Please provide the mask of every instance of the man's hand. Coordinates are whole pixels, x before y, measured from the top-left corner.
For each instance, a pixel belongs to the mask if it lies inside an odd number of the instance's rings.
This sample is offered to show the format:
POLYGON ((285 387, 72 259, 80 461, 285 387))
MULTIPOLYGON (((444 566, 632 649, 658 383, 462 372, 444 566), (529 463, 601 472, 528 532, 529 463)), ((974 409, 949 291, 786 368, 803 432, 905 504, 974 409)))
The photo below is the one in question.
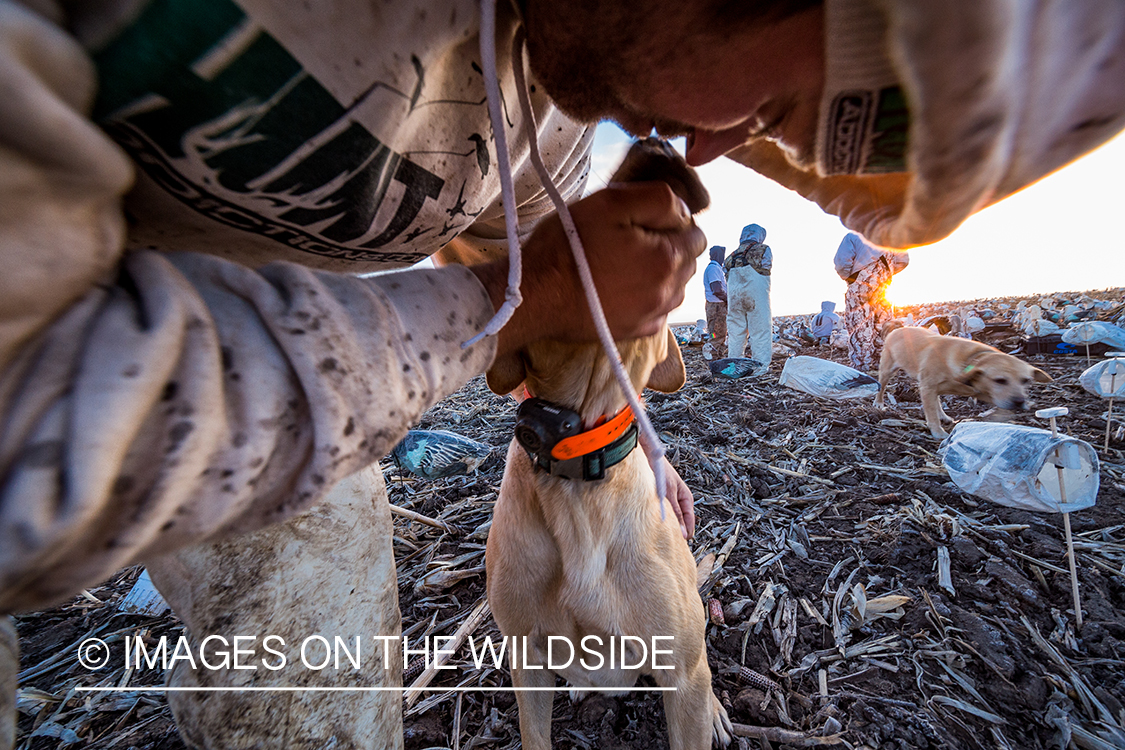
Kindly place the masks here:
MULTIPOLYGON (((682 200, 663 182, 621 184, 598 192, 570 206, 613 338, 626 339, 655 334, 665 322, 667 314, 683 302, 685 286, 695 271, 695 261, 705 248, 705 239, 682 200)), ((556 215, 543 221, 523 247, 523 303, 498 337, 498 356, 516 351, 533 340, 548 339, 579 342, 596 340, 596 331, 560 219, 556 215)), ((488 290, 497 310, 503 302, 508 270, 508 260, 470 267, 488 290)))
POLYGON ((692 493, 671 463, 664 457, 665 471, 669 478, 669 495, 668 500, 675 513, 685 540, 690 540, 694 535, 695 524, 694 501, 692 493))

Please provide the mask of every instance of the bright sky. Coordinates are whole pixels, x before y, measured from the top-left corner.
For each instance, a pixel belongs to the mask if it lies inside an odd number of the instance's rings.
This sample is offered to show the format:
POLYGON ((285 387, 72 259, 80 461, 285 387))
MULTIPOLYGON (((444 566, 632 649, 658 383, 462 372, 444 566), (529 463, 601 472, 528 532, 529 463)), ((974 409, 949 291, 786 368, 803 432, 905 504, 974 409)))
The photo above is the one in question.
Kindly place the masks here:
MULTIPOLYGON (((1105 146, 1042 181, 972 217, 946 240, 910 251, 911 265, 896 276, 888 295, 896 305, 1125 286, 1125 136, 1120 135, 1105 146)), ((698 170, 713 199, 711 209, 696 218, 711 244, 735 250, 743 226, 756 222, 767 229, 766 243, 774 250, 771 302, 773 315, 818 313, 821 300, 835 300, 842 311, 845 285, 836 275, 831 261, 846 230, 837 219, 802 197, 736 163, 722 157, 698 170)), ((623 156, 631 139, 612 124, 598 126, 590 188, 602 187, 623 156)), ((685 303, 669 317, 675 323, 704 318, 702 274, 708 261, 706 253, 699 258, 697 273, 688 286, 685 303)))

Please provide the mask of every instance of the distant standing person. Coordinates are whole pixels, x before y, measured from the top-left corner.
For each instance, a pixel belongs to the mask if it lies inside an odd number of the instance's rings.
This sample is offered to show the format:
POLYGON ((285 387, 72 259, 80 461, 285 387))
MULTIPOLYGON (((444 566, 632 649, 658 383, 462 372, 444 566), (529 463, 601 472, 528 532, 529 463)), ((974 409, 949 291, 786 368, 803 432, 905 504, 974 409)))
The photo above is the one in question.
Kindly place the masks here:
POLYGON ((832 301, 823 301, 822 304, 821 312, 813 318, 811 334, 816 340, 817 345, 823 345, 829 343, 836 324, 839 320, 839 316, 834 312, 836 303, 832 301))
POLYGON ((874 367, 882 344, 882 325, 893 318, 891 307, 885 296, 893 275, 904 268, 909 262, 908 254, 881 250, 865 242, 858 234, 848 233, 840 244, 834 259, 837 274, 848 283, 845 299, 844 323, 849 335, 848 353, 853 367, 862 371, 869 371, 874 367))
POLYGON ((772 353, 772 321, 770 309, 770 276, 772 265, 772 250, 765 244, 766 230, 758 224, 749 224, 742 231, 739 247, 725 260, 724 267, 727 272, 728 294, 727 328, 729 357, 743 357, 748 343, 751 357, 762 365, 754 374, 760 374, 768 368, 772 353))
POLYGON ((725 258, 725 247, 716 245, 709 250, 710 261, 704 271, 703 280, 705 291, 705 311, 709 336, 709 341, 704 350, 706 356, 718 351, 720 358, 727 348, 727 306, 728 300, 726 275, 722 264, 725 258))

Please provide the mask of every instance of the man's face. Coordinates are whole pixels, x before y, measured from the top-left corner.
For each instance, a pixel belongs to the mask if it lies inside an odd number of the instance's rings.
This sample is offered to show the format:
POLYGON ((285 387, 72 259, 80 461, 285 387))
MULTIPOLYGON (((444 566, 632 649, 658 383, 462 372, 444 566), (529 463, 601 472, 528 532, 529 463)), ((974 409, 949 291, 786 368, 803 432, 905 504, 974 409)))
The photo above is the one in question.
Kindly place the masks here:
POLYGON ((701 24, 688 2, 657 2, 660 10, 609 11, 619 19, 599 18, 568 3, 528 1, 528 27, 531 62, 537 77, 561 109, 583 120, 611 119, 636 136, 646 135, 654 128, 663 136, 687 135, 687 162, 698 167, 757 137, 776 141, 794 163, 805 168, 813 164, 818 111, 824 79, 823 9, 820 5, 784 19, 734 28, 701 24))

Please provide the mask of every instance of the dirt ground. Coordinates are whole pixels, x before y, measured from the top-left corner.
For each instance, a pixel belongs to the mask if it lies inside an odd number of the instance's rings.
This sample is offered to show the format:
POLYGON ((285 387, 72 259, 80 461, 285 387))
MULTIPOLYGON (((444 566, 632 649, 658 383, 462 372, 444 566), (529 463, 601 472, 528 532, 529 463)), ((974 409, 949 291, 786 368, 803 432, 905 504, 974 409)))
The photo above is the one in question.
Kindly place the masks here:
MULTIPOLYGON (((760 379, 714 380, 697 346, 683 347, 689 382, 678 394, 648 394, 647 406, 673 461, 697 498, 698 527, 691 549, 704 568, 703 600, 718 600, 724 615, 708 624, 708 646, 716 693, 741 729, 738 748, 977 748, 1124 747, 1125 707, 1125 437, 1116 423, 1110 450, 1103 451, 1106 405, 1078 387, 1084 356, 1026 356, 1055 380, 1033 388, 1031 409, 1011 421, 1040 426, 1033 409, 1061 405, 1071 409, 1059 428, 1098 447, 1102 480, 1096 506, 1072 514, 1085 625, 1076 633, 1061 516, 1016 511, 964 493, 950 482, 924 423, 915 387, 900 375, 893 390, 899 406, 880 412, 866 399, 832 402, 778 386, 782 357, 760 379), (939 580, 940 560, 948 554, 950 579, 939 580)), ((445 529, 397 517, 395 543, 405 632, 451 635, 484 597, 483 547, 514 419, 515 403, 489 393, 479 377, 427 414, 419 428, 450 430, 496 447, 475 474, 436 480, 414 478, 383 461, 392 503, 446 523, 445 529), (436 570, 462 574, 422 578, 436 570)), ((135 567, 62 607, 18 617, 23 669, 19 748, 182 748, 161 696, 132 693, 91 703, 72 688, 96 681, 71 661, 49 659, 90 633, 178 635, 181 626, 172 614, 152 619, 118 614, 114 608, 139 573, 135 567)), ((520 742, 512 694, 436 692, 426 693, 405 713, 406 748, 516 748, 520 742)), ((655 693, 590 697, 575 705, 562 691, 554 703, 555 748, 667 748, 664 712, 655 693)), ((511 685, 506 671, 468 666, 439 684, 511 685)), ((962 398, 949 398, 945 409, 957 420, 977 418, 987 407, 962 398)), ((984 338, 1008 352, 1020 344, 1014 332, 1001 331, 984 338)), ((843 352, 805 346, 796 353, 846 361, 843 352)), ((475 635, 499 634, 488 617, 475 635)))

